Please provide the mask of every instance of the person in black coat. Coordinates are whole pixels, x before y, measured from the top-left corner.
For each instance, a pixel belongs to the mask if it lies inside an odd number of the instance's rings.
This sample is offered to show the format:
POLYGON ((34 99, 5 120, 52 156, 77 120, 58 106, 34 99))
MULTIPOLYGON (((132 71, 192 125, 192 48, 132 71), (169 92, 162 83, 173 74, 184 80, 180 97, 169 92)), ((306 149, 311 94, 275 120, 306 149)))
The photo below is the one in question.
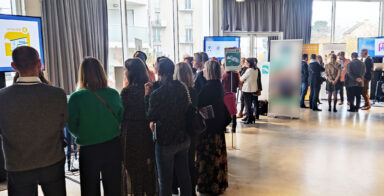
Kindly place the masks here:
POLYGON ((197 148, 197 165, 199 174, 198 177, 198 192, 213 195, 219 195, 223 193, 228 186, 228 174, 227 155, 224 132, 231 119, 231 118, 224 104, 224 91, 221 82, 221 69, 218 62, 211 60, 206 63, 207 78, 208 80, 206 85, 202 89, 198 96, 198 104, 199 108, 210 106, 213 108, 214 117, 206 120, 206 131, 201 134, 197 148))
POLYGON ((199 53, 195 53, 194 56, 193 67, 197 69, 194 80, 195 86, 196 91, 199 93, 203 87, 207 82, 206 78, 204 76, 204 65, 207 60, 208 62, 208 56, 205 52, 201 52, 199 53))
POLYGON ((308 63, 307 65, 308 58, 308 54, 303 54, 302 58, 301 71, 301 88, 300 103, 300 107, 303 108, 307 108, 304 103, 305 101, 305 97, 307 93, 308 89, 308 79, 309 75, 308 70, 308 63))
POLYGON ((318 99, 321 86, 322 82, 323 82, 323 78, 321 77, 321 73, 325 71, 325 68, 320 65, 319 62, 317 62, 315 54, 312 54, 308 71, 309 73, 309 84, 311 88, 310 97, 310 108, 314 110, 312 111, 322 111, 318 108, 317 103, 318 105, 318 99))

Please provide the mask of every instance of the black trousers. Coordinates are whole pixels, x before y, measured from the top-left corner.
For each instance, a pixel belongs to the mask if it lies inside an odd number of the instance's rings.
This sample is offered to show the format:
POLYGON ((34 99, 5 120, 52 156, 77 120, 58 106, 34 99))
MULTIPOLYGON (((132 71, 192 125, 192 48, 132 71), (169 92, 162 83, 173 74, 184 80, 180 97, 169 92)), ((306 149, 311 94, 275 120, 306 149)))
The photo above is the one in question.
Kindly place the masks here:
POLYGON ((312 87, 311 85, 310 99, 309 97, 310 107, 312 109, 318 109, 318 104, 317 106, 319 99, 319 97, 320 87, 314 87, 316 86, 312 87))
POLYGON ((8 172, 8 196, 38 196, 38 185, 41 185, 42 190, 45 196, 66 196, 65 174, 64 170, 65 160, 63 160, 51 166, 46 167, 28 171, 14 172, 8 172))
POLYGON ((80 169, 81 195, 84 196, 101 196, 100 183, 100 179, 102 179, 103 186, 104 190, 104 195, 109 196, 121 196, 122 174, 122 155, 121 142, 119 136, 109 141, 99 144, 92 145, 88 146, 81 146, 80 151, 80 159, 79 157, 80 169))
POLYGON ((345 83, 343 82, 341 82, 341 87, 339 91, 340 99, 341 102, 344 102, 344 89, 345 83))
POLYGON ((362 91, 362 87, 354 86, 349 88, 348 92, 350 95, 350 109, 356 111, 360 108, 361 100, 362 91), (356 104, 355 102, 356 99, 356 104))
POLYGON ((256 118, 260 117, 259 116, 258 107, 258 96, 254 96, 253 94, 255 93, 250 93, 244 92, 245 106, 247 110, 247 118, 250 122, 251 121, 255 119, 255 117, 253 113, 255 112, 256 118), (254 110, 252 110, 252 103, 254 106, 254 110))

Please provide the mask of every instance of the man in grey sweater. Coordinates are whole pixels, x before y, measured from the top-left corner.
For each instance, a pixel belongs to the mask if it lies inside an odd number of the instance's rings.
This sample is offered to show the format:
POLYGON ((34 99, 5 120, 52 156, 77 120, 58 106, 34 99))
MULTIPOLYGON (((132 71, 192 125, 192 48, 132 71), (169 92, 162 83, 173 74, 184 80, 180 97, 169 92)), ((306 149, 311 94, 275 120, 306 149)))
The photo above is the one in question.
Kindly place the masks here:
POLYGON ((365 64, 359 60, 358 59, 358 54, 354 52, 351 56, 352 60, 347 66, 346 81, 346 85, 348 88, 348 92, 350 93, 349 97, 350 105, 350 112, 357 112, 360 107, 361 98, 361 94, 363 85, 363 77, 366 71, 365 64), (356 105, 355 102, 355 98, 356 100, 356 105))
POLYGON ((38 52, 33 48, 26 46, 22 46, 15 49, 12 54, 12 66, 21 76, 14 85, 0 90, 0 132, 3 143, 3 148, 5 159, 6 169, 8 172, 8 194, 11 196, 28 196, 37 195, 38 185, 41 185, 44 195, 49 196, 66 196, 64 167, 65 159, 63 144, 64 140, 63 129, 67 121, 68 112, 67 107, 66 94, 62 89, 43 84, 38 77, 41 67, 41 63, 38 52))

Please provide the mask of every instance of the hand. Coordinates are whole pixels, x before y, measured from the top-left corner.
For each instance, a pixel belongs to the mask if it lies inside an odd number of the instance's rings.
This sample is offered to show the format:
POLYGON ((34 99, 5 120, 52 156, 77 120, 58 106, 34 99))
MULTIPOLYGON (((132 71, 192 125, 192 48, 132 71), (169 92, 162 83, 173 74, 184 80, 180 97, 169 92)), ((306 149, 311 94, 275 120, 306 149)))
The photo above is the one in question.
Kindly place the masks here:
POLYGON ((152 132, 153 133, 155 129, 155 122, 150 122, 150 129, 152 132))
POLYGON ((332 83, 333 85, 337 85, 335 84, 338 82, 334 81, 332 83))
POLYGON ((150 95, 151 91, 152 84, 153 83, 149 82, 144 85, 145 89, 145 96, 146 96, 150 95))
POLYGON ((356 81, 360 83, 362 82, 362 79, 361 78, 357 78, 356 81))

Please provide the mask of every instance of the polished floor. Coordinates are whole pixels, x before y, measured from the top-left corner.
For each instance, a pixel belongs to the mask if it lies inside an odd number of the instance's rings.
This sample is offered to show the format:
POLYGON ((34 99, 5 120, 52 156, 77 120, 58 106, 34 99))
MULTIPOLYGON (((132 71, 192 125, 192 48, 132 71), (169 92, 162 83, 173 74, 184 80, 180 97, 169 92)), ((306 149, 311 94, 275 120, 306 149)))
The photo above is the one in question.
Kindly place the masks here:
MULTIPOLYGON (((229 196, 353 196, 379 196, 384 195, 384 107, 375 107, 368 111, 361 111, 357 113, 348 113, 345 105, 336 113, 331 113, 327 111, 317 113, 309 110, 302 110, 300 119, 294 120, 262 117, 255 125, 247 125, 239 124, 238 133, 234 134, 234 145, 236 149, 232 148, 232 134, 226 134, 227 139, 229 166, 229 187, 224 195, 229 196)), ((76 183, 67 179, 68 195, 75 196, 80 195, 80 186, 76 183)), ((6 195, 6 191, 2 191, 0 195, 6 195)), ((327 105, 323 104, 325 110, 327 105)))

